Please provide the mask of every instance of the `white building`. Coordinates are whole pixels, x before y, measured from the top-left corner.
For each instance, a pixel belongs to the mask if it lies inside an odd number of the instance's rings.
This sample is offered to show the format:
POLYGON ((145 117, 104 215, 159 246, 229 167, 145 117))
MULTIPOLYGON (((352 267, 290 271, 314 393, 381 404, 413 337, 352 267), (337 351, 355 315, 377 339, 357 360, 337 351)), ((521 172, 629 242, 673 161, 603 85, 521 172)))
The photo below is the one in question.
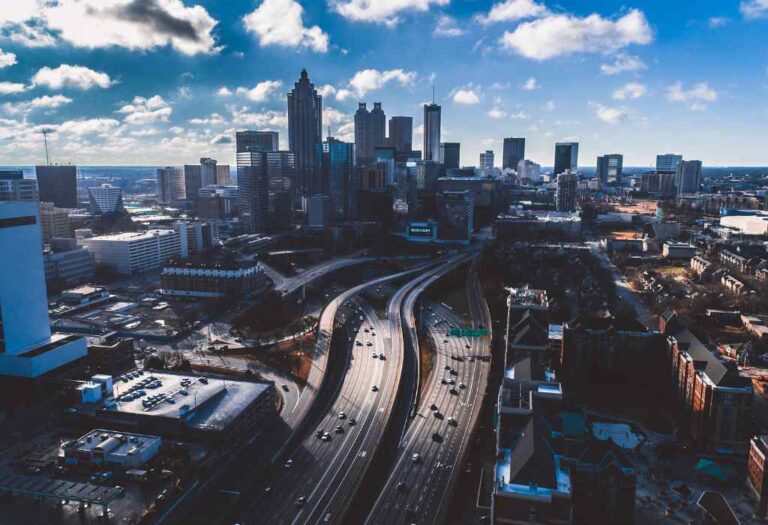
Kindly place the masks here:
POLYGON ((90 207, 91 213, 99 215, 109 213, 115 213, 122 210, 123 206, 122 201, 122 189, 108 184, 104 184, 98 187, 88 188, 90 207))
POLYGON ((6 375, 29 378, 35 378, 85 356, 87 352, 87 344, 84 338, 51 334, 44 271, 39 211, 37 202, 0 202, 0 267, 0 376, 6 375))
POLYGON ((178 258, 186 259, 188 255, 187 237, 174 230, 151 230, 146 232, 130 233, 123 233, 87 238, 80 241, 81 245, 86 246, 94 256, 97 264, 112 267, 118 274, 128 275, 160 268, 163 264, 171 259, 178 258))
POLYGON ((541 181, 541 166, 533 161, 525 159, 527 160, 522 160, 518 163, 517 170, 518 176, 521 180, 526 179, 533 181, 541 181))
POLYGON ((750 235, 768 235, 768 213, 763 213, 756 211, 754 215, 738 215, 721 217, 720 222, 721 226, 732 228, 743 234, 750 235))
POLYGON ((62 448, 66 465, 86 465, 100 467, 117 467, 130 469, 140 467, 156 456, 160 449, 162 442, 161 437, 157 436, 127 433, 96 429, 78 439, 64 443, 62 448))

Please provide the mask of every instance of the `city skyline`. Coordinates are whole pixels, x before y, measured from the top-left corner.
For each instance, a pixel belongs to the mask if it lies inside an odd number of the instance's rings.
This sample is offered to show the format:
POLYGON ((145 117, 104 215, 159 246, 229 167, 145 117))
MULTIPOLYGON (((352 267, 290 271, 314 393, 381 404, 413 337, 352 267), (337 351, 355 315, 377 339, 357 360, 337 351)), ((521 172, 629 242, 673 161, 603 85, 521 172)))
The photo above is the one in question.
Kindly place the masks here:
POLYGON ((556 142, 579 141, 582 166, 592 166, 598 154, 623 153, 626 166, 653 166, 656 154, 673 151, 711 166, 756 166, 766 164, 758 135, 767 81, 765 60, 751 50, 762 41, 768 7, 761 1, 700 2, 675 7, 578 0, 558 3, 518 0, 465 2, 445 0, 386 2, 280 0, 217 2, 197 0, 154 0, 146 17, 132 17, 126 0, 107 10, 96 0, 60 0, 44 7, 30 0, 0 14, 0 111, 4 129, 0 133, 0 156, 8 166, 44 163, 43 129, 48 129, 52 161, 60 163, 134 165, 184 165, 206 155, 234 165, 234 135, 237 130, 251 129, 279 131, 282 150, 288 147, 286 95, 304 67, 323 98, 323 137, 329 127, 340 140, 353 141, 353 116, 359 102, 382 102, 387 114, 414 117, 414 144, 423 144, 423 104, 431 100, 433 84, 442 113, 442 141, 460 142, 466 159, 475 159, 488 148, 501 158, 503 137, 516 136, 527 138, 527 157, 547 167, 556 142), (77 28, 89 5, 107 21, 83 33, 77 28), (420 49, 403 62, 401 49, 420 49))

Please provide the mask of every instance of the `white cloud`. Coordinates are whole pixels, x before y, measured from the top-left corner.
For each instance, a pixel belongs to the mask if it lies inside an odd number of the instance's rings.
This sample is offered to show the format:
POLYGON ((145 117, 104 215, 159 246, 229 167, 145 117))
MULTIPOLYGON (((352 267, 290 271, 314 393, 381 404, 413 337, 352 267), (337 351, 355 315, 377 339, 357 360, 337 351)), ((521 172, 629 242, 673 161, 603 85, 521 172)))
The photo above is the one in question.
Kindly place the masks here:
POLYGON ((206 125, 219 126, 227 124, 227 120, 223 116, 218 113, 213 113, 207 117, 203 118, 195 118, 188 120, 188 123, 194 125, 206 125))
POLYGON ((217 90, 216 95, 222 97, 227 97, 232 96, 233 92, 226 87, 222 86, 217 90))
POLYGON ((610 124, 616 124, 624 121, 627 117, 627 113, 623 110, 618 108, 606 106, 598 103, 590 102, 589 105, 595 112, 596 117, 603 122, 610 124))
POLYGON ((468 105, 472 105, 480 103, 479 97, 475 91, 470 88, 466 89, 460 89, 456 90, 453 94, 453 102, 457 104, 468 105))
POLYGON ((437 22, 433 31, 433 35, 439 37, 456 37, 464 35, 465 31, 459 27, 455 18, 447 15, 443 15, 439 17, 437 22))
POLYGON ((498 120, 505 118, 507 114, 504 110, 498 107, 494 107, 488 112, 488 116, 493 119, 498 120))
POLYGON ((317 90, 318 94, 325 98, 330 96, 336 93, 336 89, 333 85, 327 84, 317 88, 317 90))
POLYGON ((38 109, 54 109, 70 103, 73 101, 71 98, 60 95, 56 95, 52 96, 46 96, 38 97, 29 101, 13 103, 7 103, 2 106, 7 112, 12 114, 25 113, 38 109))
POLYGON ((450 0, 329 0, 331 7, 339 14, 348 19, 355 21, 382 23, 393 26, 399 22, 399 15, 405 12, 412 11, 427 12, 432 5, 439 6, 449 5, 450 0))
POLYGON ((114 131, 120 124, 117 120, 109 118, 96 118, 92 119, 78 120, 67 121, 56 127, 55 131, 66 136, 72 135, 79 136, 94 134, 102 134, 114 131))
POLYGON ((257 37, 261 46, 279 46, 295 48, 304 47, 323 54, 328 51, 329 37, 319 26, 305 27, 303 19, 304 9, 297 0, 265 0, 255 10, 242 19, 247 31, 254 33, 257 37))
POLYGON ((113 83, 108 74, 102 72, 98 72, 86 67, 63 64, 56 68, 42 67, 32 78, 32 84, 35 86, 45 86, 51 89, 73 88, 74 89, 87 90, 95 87, 106 88, 110 87, 113 83))
POLYGON ((643 12, 637 9, 633 9, 620 18, 613 20, 594 14, 582 18, 570 15, 552 15, 529 22, 522 23, 513 31, 506 31, 500 40, 502 48, 519 54, 527 58, 540 61, 562 56, 566 56, 577 53, 610 53, 634 44, 642 45, 649 44, 653 38, 652 30, 643 12))
POLYGON ((727 25, 730 21, 730 19, 726 17, 711 17, 707 20, 707 24, 710 28, 715 29, 727 25))
POLYGON ((544 109, 548 111, 554 111, 556 108, 556 104, 554 100, 548 100, 544 105, 544 109))
POLYGON ((537 3, 533 0, 505 0, 494 4, 487 15, 479 14, 475 16, 476 20, 483 24, 488 24, 502 22, 512 22, 525 19, 544 16, 548 14, 547 8, 542 4, 537 3))
POLYGON ((341 101, 342 102, 348 100, 354 96, 354 94, 351 90, 347 89, 339 89, 336 93, 335 97, 337 101, 341 101))
POLYGON ((666 97, 671 102, 682 103, 692 110, 700 110, 706 108, 706 104, 717 100, 718 96, 717 92, 713 89, 705 82, 694 85, 691 89, 685 90, 682 82, 679 81, 668 87, 666 97))
POLYGON ((148 50, 160 47, 169 46, 186 55, 209 54, 219 51, 212 33, 218 22, 210 16, 206 9, 200 5, 186 6, 182 0, 59 0, 48 6, 44 7, 41 18, 47 28, 54 31, 58 37, 76 47, 95 49, 115 46, 135 50, 148 50))
MULTIPOLYGON (((416 73, 412 72, 407 72, 401 69, 382 71, 374 69, 365 69, 357 72, 352 78, 349 83, 350 88, 360 97, 365 96, 368 92, 380 89, 390 82, 394 81, 404 86, 411 84, 416 78, 416 73)), ((341 100, 339 97, 343 89, 337 93, 337 100, 341 100)))
POLYGON ((745 18, 750 19, 762 18, 768 14, 768 0, 742 0, 740 4, 740 11, 745 18))
POLYGON ((340 111, 332 107, 325 107, 323 111, 323 122, 332 125, 336 125, 346 123, 353 119, 351 116, 340 111))
POLYGON ((532 91, 540 89, 541 87, 538 82, 536 78, 532 77, 529 77, 524 84, 523 83, 522 89, 526 91, 532 91))
POLYGON ((626 72, 636 72, 647 69, 647 65, 637 56, 625 53, 619 53, 612 64, 602 64, 600 67, 601 73, 607 75, 614 75, 626 72))
POLYGON ((173 110, 164 99, 160 95, 156 95, 148 99, 138 96, 134 98, 132 102, 121 107, 117 112, 125 115, 124 121, 129 124, 147 124, 155 122, 168 122, 173 110))
POLYGON ((519 111, 515 113, 514 113, 509 116, 511 120, 526 120, 531 119, 529 115, 523 111, 519 111))
POLYGON ((9 52, 5 52, 0 49, 0 69, 2 69, 16 64, 17 62, 15 53, 9 52))
POLYGON ((256 102, 263 102, 269 99, 273 92, 280 88, 283 85, 281 81, 267 80, 259 83, 253 88, 238 87, 236 91, 237 94, 245 96, 248 100, 256 102))
POLYGON ((8 82, 2 81, 4 82, 0 82, 0 95, 4 95, 15 94, 20 93, 26 90, 26 86, 22 83, 18 83, 8 82))
POLYGON ((287 115, 285 112, 273 111, 271 110, 258 113, 251 112, 248 107, 231 107, 230 111, 232 115, 232 121, 233 125, 243 127, 267 128, 271 129, 280 128, 282 129, 287 128, 287 115))
POLYGON ((642 84, 634 82, 625 84, 622 88, 617 89, 613 93, 613 98, 616 100, 633 100, 641 98, 647 94, 647 87, 642 84))
POLYGON ((45 28, 41 27, 38 23, 24 22, 25 23, 14 24, 4 31, 3 37, 14 43, 18 44, 25 47, 33 48, 54 46, 57 42, 55 37, 48 33, 45 28))
POLYGON ((38 0, 14 0, 5 3, 0 10, 0 25, 15 24, 23 22, 37 15, 40 9, 40 5, 38 0))

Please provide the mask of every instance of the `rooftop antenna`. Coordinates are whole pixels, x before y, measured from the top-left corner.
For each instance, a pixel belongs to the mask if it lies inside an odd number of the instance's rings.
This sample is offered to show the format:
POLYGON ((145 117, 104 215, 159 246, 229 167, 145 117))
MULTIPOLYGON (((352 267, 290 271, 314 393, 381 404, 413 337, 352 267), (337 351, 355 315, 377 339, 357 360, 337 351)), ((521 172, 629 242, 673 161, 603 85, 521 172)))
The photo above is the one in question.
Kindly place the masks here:
POLYGON ((47 139, 47 135, 49 132, 49 130, 43 128, 42 133, 44 137, 45 150, 46 158, 46 165, 50 166, 51 165, 50 161, 48 145, 47 139))

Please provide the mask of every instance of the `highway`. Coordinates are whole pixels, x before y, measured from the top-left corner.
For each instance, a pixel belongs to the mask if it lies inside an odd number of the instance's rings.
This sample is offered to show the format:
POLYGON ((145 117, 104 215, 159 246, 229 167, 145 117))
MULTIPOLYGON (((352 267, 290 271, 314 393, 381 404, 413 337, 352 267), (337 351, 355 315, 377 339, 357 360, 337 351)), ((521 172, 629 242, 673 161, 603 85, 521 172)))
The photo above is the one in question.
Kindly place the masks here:
MULTIPOLYGON (((453 486, 461 473, 460 468, 479 414, 486 387, 490 363, 480 357, 490 357, 490 338, 471 339, 447 336, 450 326, 461 326, 462 321, 456 313, 444 306, 435 304, 423 311, 424 321, 429 328, 429 334, 437 350, 433 368, 423 392, 415 419, 409 427, 401 444, 393 470, 366 520, 366 524, 429 524, 442 522, 453 486), (438 409, 433 412, 432 405, 438 409)), ((490 316, 479 286, 474 264, 469 273, 467 288, 473 327, 490 327, 490 316)))
POLYGON ((326 261, 309 268, 302 272, 294 276, 288 277, 284 276, 264 263, 261 263, 265 274, 272 279, 276 290, 281 292, 285 295, 291 293, 312 281, 334 272, 344 267, 361 264, 376 260, 376 257, 344 257, 326 261))

